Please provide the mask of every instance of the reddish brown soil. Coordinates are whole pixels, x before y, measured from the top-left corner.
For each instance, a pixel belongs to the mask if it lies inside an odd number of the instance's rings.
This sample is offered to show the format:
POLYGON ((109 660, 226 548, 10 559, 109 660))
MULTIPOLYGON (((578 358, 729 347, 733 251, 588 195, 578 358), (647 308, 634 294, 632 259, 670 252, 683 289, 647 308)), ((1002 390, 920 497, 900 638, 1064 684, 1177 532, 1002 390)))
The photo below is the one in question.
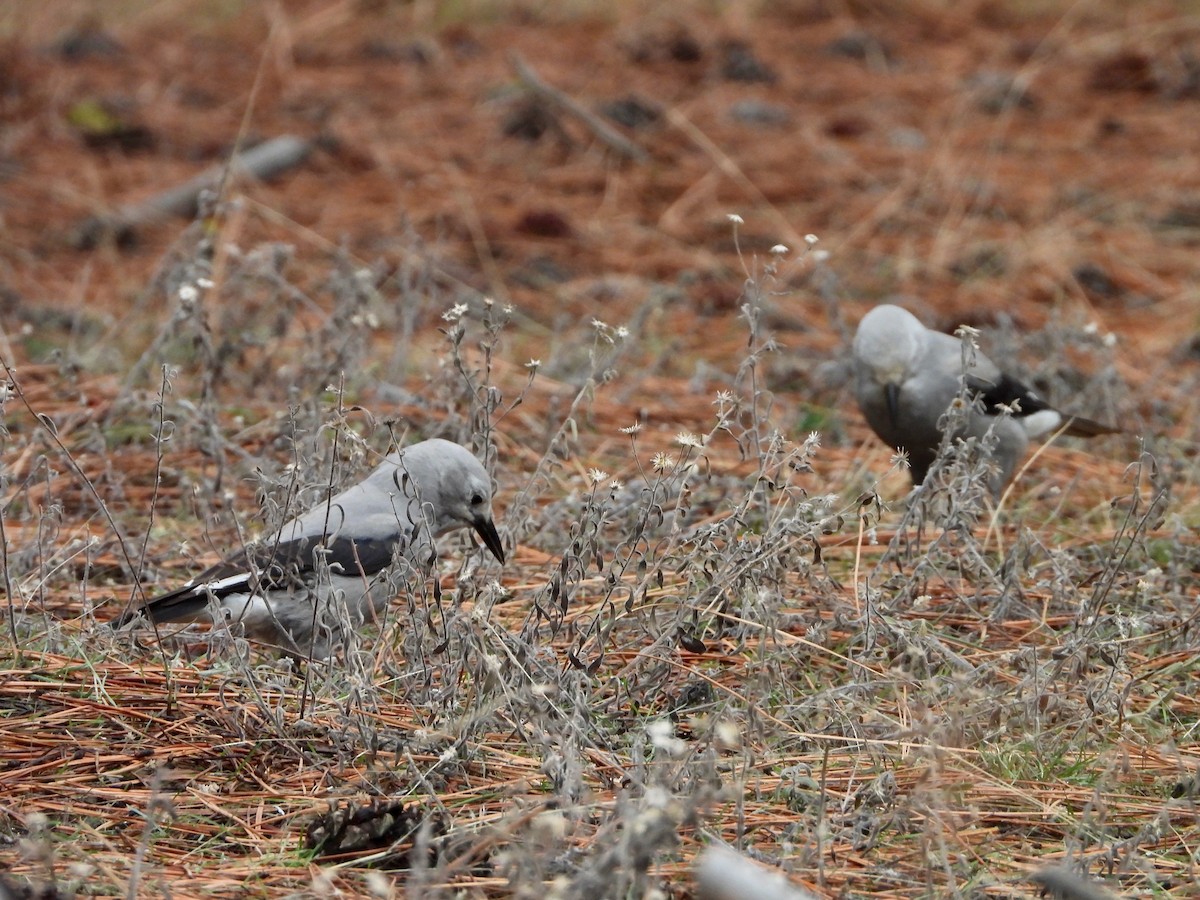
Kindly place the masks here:
MULTIPOLYGON (((78 304, 120 315, 184 225, 174 220, 141 231, 133 248, 74 249, 69 239, 80 220, 164 191, 223 158, 243 128, 245 141, 291 133, 328 141, 306 164, 268 184, 241 185, 255 204, 228 237, 246 246, 271 236, 300 244, 310 259, 326 246, 342 245, 366 261, 395 254, 403 224, 433 244, 457 276, 546 320, 554 310, 621 321, 622 297, 588 301, 586 287, 600 277, 672 282, 686 273, 676 335, 718 360, 742 340, 731 320, 743 277, 725 215, 742 214, 741 248, 760 257, 776 242, 798 248, 805 233, 819 234, 853 310, 888 292, 913 293, 941 320, 987 318, 1002 309, 1032 328, 1054 304, 1085 311, 1124 337, 1131 370, 1147 355, 1178 350, 1196 324, 1195 269, 1200 173, 1194 154, 1200 107, 1194 23, 1172 17, 1171 4, 1139 4, 1136 14, 1086 9, 1058 18, 1013 11, 1004 3, 921 4, 885 15, 857 14, 859 6, 797 0, 774 12, 707 14, 692 4, 604 15, 508 13, 438 25, 425 5, 314 2, 291 4, 273 20, 256 9, 227 20, 203 13, 201 4, 176 3, 106 22, 27 11, 26 32, 6 38, 1 70, 5 320, 78 304), (504 135, 525 100, 508 58, 521 53, 543 78, 591 109, 633 96, 657 111, 658 119, 641 128, 615 127, 649 154, 646 163, 622 161, 576 121, 558 115, 537 141, 504 135), (128 150, 118 141, 90 147, 69 116, 84 102, 98 103, 135 132, 128 150), (730 80, 730 58, 760 62, 766 82, 730 80), (561 283, 523 286, 552 263, 561 283), (748 108, 767 121, 739 122, 735 110, 748 108), (1077 277, 1090 264, 1108 280, 1077 277)), ((802 289, 787 301, 793 317, 820 333, 827 328, 823 309, 802 289)))

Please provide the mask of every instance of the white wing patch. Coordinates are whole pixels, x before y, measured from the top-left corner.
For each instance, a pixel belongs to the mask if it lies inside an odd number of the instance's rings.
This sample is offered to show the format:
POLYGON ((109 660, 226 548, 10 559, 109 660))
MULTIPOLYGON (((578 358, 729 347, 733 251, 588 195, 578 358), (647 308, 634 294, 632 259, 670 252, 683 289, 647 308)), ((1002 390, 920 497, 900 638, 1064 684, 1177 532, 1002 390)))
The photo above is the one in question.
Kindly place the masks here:
POLYGON ((1027 435, 1032 438, 1039 437, 1060 427, 1064 419, 1056 410, 1046 409, 1018 419, 1017 420, 1023 427, 1027 435))
POLYGON ((250 574, 244 572, 220 579, 195 585, 194 591, 198 593, 205 593, 210 591, 215 594, 238 587, 247 586, 250 580, 250 574))

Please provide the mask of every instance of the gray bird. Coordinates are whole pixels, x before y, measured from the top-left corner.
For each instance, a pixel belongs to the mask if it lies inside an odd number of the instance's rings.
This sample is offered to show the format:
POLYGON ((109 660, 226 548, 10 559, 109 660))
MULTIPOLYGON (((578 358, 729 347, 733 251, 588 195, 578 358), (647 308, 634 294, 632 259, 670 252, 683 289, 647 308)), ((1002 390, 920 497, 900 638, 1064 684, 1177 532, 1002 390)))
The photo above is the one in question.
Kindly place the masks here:
POLYGON ((1067 435, 1086 437, 1115 433, 1119 430, 1084 418, 1060 414, 1030 388, 1003 372, 980 351, 975 351, 964 369, 963 343, 957 338, 926 328, 914 315, 895 305, 880 305, 871 310, 860 322, 853 344, 857 402, 866 420, 877 435, 893 449, 906 451, 914 485, 922 485, 936 457, 942 438, 942 418, 959 394, 963 380, 976 403, 966 412, 965 423, 957 432, 956 437, 982 439, 990 428, 997 443, 991 455, 997 470, 989 482, 994 495, 998 497, 1027 450, 1029 441, 1064 426, 1067 435), (1011 410, 1011 415, 1002 415, 1001 406, 1011 410))
POLYGON ((295 657, 327 658, 344 636, 343 627, 356 627, 384 610, 394 594, 388 575, 402 558, 420 567, 435 556, 433 538, 459 528, 472 527, 495 558, 504 564, 504 550, 492 516, 492 482, 480 461, 468 449, 447 440, 432 439, 393 452, 363 480, 287 523, 269 538, 250 545, 177 588, 122 616, 115 625, 120 629, 143 614, 156 623, 211 621, 214 607, 248 638, 270 644, 295 657))

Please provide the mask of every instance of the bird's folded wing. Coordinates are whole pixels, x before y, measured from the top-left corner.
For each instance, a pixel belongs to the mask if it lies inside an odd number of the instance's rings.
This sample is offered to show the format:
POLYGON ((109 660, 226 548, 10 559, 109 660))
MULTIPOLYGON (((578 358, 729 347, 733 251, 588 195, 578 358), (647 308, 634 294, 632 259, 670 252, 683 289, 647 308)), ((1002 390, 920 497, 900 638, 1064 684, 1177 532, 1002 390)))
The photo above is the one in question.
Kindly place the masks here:
POLYGON ((123 614, 115 625, 122 627, 143 611, 156 622, 187 621, 197 618, 206 610, 210 596, 219 600, 231 595, 292 590, 305 587, 318 567, 318 560, 323 560, 332 574, 348 577, 371 577, 390 565, 402 535, 392 535, 381 538, 353 539, 346 537, 305 537, 294 540, 252 545, 206 570, 182 586, 148 601, 142 609, 123 614))
POLYGON ((976 375, 967 374, 966 381, 968 389, 978 394, 989 413, 998 413, 1001 407, 1013 409, 1015 403, 1018 407, 1013 413, 1019 417, 1028 416, 1041 411, 1052 410, 1051 406, 1032 389, 1017 379, 1005 373, 1000 373, 996 379, 986 379, 976 375))
MULTIPOLYGON (((967 375, 967 386, 978 394, 988 412, 999 412, 1001 406, 1011 409, 1016 401, 1019 410, 1014 413, 1019 418, 1027 417, 1039 412, 1055 410, 1033 390, 1012 376, 1001 373, 998 379, 991 381, 971 375, 967 375)), ((1063 420, 1063 432, 1069 436, 1086 438, 1119 433, 1122 429, 1081 417, 1059 412, 1063 420)))

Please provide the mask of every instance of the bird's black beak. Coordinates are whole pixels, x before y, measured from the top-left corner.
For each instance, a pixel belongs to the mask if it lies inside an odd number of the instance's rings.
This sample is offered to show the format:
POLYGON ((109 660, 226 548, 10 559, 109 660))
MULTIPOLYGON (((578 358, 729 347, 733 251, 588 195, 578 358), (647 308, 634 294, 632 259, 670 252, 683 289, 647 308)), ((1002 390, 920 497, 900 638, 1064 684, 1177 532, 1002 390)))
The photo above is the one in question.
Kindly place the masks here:
POLYGON ((900 386, 894 382, 888 382, 884 387, 884 395, 888 413, 892 426, 898 428, 900 415, 900 386))
POLYGON ((501 564, 505 564, 505 554, 499 534, 492 520, 488 518, 481 517, 474 521, 473 526, 487 548, 501 564))

